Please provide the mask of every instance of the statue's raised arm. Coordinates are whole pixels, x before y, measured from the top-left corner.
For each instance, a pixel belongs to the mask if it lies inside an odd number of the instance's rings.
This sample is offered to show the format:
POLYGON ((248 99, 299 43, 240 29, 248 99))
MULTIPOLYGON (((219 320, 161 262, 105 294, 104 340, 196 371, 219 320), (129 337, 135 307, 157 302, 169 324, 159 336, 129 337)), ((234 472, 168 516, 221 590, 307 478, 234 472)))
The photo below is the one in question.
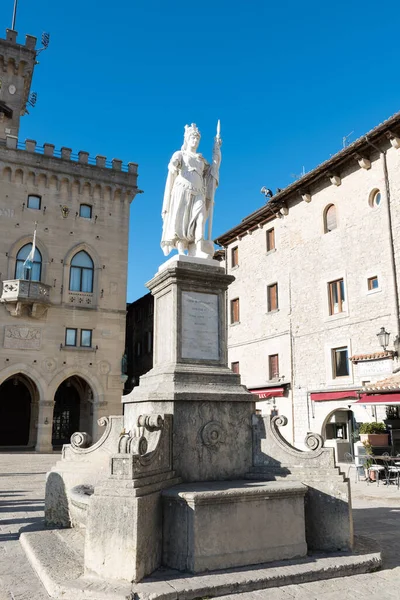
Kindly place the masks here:
POLYGON ((180 151, 174 153, 169 164, 162 211, 163 223, 161 246, 166 256, 175 248, 181 255, 187 251, 189 255, 204 258, 212 258, 214 249, 211 239, 212 210, 214 199, 215 190, 218 184, 221 155, 220 149, 221 141, 218 130, 215 140, 211 166, 197 151, 200 140, 200 133, 195 124, 185 126, 184 142, 180 151), (208 239, 205 239, 205 226, 209 217, 208 239))

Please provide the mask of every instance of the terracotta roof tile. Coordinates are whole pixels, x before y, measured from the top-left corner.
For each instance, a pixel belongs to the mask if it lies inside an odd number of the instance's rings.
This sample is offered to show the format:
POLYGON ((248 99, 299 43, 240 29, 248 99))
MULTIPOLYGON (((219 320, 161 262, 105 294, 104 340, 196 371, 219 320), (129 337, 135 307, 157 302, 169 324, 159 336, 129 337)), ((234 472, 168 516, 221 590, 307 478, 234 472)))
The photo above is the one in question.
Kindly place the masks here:
POLYGON ((400 373, 396 373, 384 379, 374 383, 365 386, 360 390, 368 393, 377 392, 387 392, 396 391, 400 390, 400 373))
POLYGON ((392 352, 394 351, 383 351, 372 353, 366 354, 354 355, 349 359, 353 362, 358 362, 370 360, 376 360, 386 358, 393 358, 394 353, 392 352))

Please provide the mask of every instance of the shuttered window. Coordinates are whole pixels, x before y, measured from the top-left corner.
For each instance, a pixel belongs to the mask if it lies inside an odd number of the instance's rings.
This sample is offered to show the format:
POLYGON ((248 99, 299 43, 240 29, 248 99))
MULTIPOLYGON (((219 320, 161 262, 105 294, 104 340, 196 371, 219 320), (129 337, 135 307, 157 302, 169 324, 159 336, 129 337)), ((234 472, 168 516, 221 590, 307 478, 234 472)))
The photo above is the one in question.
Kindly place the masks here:
POLYGON ((278 285, 279 284, 275 283, 273 284, 268 286, 267 291, 268 308, 268 312, 270 312, 278 309, 278 285))
POLYGON ((239 322, 239 298, 238 298, 231 300, 231 323, 235 323, 239 322))
POLYGON ((324 229, 325 233, 327 233, 337 228, 336 207, 332 204, 325 209, 324 229))
POLYGON ((347 310, 347 305, 345 296, 344 279, 340 279, 329 283, 329 307, 330 315, 338 314, 347 310))
POLYGON ((231 249, 231 267, 233 268, 237 266, 238 266, 239 262, 238 257, 238 248, 237 246, 231 249))
POLYGON ((231 369, 235 374, 239 374, 239 362, 232 362, 231 365, 231 369))
POLYGON ((269 379, 271 380, 278 379, 279 377, 279 363, 278 354, 274 354, 269 356, 269 379))
POLYGON ((266 232, 266 240, 267 252, 269 252, 275 249, 275 238, 274 227, 266 232))

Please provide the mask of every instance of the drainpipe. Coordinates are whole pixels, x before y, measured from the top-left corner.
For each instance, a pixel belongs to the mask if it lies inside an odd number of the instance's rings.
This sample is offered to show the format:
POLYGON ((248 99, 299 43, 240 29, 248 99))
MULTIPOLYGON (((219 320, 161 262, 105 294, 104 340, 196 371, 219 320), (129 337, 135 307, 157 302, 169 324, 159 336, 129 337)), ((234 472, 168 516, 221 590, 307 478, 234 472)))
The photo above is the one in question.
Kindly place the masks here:
POLYGON ((387 164, 386 151, 381 149, 371 142, 369 140, 367 136, 365 136, 366 142, 377 151, 382 156, 383 164, 383 171, 385 183, 385 188, 387 200, 387 211, 389 226, 389 238, 391 251, 390 254, 392 273, 394 283, 395 293, 394 301, 395 299, 396 324, 397 329, 396 334, 396 338, 399 339, 400 312, 399 305, 399 292, 394 245, 393 238, 392 218, 391 209, 391 196, 387 164))

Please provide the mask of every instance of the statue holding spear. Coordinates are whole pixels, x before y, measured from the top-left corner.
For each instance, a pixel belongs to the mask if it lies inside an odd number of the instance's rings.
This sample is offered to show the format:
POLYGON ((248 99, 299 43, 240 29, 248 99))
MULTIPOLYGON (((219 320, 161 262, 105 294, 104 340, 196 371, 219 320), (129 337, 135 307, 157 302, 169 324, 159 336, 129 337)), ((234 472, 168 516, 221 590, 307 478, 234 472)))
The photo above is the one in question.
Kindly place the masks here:
POLYGON ((203 258, 212 258, 214 250, 212 239, 212 225, 215 191, 218 185, 221 159, 221 149, 220 124, 218 120, 216 137, 214 139, 212 162, 210 165, 197 150, 200 140, 200 132, 195 124, 185 126, 184 142, 180 151, 174 153, 169 164, 162 211, 163 227, 161 246, 166 256, 176 247, 179 254, 187 253, 191 256, 203 258), (207 237, 205 233, 207 219, 208 223, 207 237))

